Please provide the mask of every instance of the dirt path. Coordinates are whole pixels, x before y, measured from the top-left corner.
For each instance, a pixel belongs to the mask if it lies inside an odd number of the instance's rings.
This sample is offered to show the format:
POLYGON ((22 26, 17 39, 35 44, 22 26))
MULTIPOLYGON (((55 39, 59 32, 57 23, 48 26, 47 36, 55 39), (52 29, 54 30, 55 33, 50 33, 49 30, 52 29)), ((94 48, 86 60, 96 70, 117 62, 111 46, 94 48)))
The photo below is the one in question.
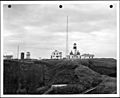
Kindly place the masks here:
POLYGON ((92 88, 85 90, 87 91, 82 92, 82 94, 86 94, 93 90, 94 90, 98 87, 97 86, 92 88))
POLYGON ((49 94, 49 92, 53 90, 53 87, 52 87, 45 92, 43 93, 45 94, 49 94))

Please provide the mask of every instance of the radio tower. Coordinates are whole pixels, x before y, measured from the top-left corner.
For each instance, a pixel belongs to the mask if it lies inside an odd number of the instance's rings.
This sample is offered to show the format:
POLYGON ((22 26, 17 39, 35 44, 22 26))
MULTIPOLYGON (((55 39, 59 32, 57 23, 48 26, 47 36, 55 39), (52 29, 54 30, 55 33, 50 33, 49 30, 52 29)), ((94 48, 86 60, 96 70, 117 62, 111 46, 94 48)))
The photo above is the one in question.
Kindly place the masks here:
POLYGON ((68 58, 68 51, 69 53, 68 46, 68 17, 67 15, 67 19, 66 32, 66 58, 68 58))

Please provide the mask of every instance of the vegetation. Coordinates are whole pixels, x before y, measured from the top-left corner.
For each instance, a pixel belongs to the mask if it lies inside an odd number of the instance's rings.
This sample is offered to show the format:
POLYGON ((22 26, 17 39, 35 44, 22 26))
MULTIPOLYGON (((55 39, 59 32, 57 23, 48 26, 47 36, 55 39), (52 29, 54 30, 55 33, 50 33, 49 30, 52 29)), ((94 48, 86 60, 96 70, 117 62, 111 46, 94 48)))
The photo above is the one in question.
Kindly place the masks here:
MULTIPOLYGON (((101 83, 104 83, 104 85, 109 86, 108 89, 104 89, 105 93, 112 93, 108 91, 110 90, 109 89, 115 92, 116 88, 116 83, 113 78, 107 77, 109 76, 116 77, 116 60, 114 59, 107 59, 101 58, 103 59, 87 59, 67 60, 49 60, 31 61, 33 60, 28 61, 24 60, 25 61, 18 60, 20 61, 14 60, 4 60, 4 94, 43 94, 46 92, 49 94, 76 94, 84 92, 84 91, 93 87, 98 87, 97 89, 101 91, 102 90, 105 88, 101 87, 101 83), (67 86, 61 87, 55 87, 51 89, 51 86, 55 84, 67 84, 67 86), (109 75, 106 77, 110 79, 106 80, 105 79, 107 78, 103 78, 103 75, 109 75), (110 83, 114 84, 112 85, 114 86, 107 85, 110 83), (108 82, 103 82, 103 81, 107 81, 108 82)), ((101 93, 96 91, 91 93, 101 93)))
POLYGON ((103 58, 99 59, 90 59, 76 60, 76 62, 78 62, 80 64, 87 66, 91 69, 103 75, 108 75, 109 76, 116 77, 116 60, 111 58, 103 58))
POLYGON ((116 86, 117 83, 116 78, 105 76, 103 76, 103 80, 105 81, 102 81, 98 86, 97 85, 95 89, 87 93, 90 94, 111 94, 115 93, 116 95, 116 90, 117 84, 116 86))

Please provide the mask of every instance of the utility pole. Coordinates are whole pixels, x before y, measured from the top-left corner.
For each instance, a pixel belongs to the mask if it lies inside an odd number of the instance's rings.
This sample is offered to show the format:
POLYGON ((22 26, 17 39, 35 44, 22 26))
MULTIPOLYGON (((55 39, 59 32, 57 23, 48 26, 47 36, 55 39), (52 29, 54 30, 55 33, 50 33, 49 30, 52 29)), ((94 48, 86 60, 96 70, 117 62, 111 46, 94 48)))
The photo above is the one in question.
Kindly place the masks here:
POLYGON ((19 59, 19 44, 17 47, 17 59, 19 59))
POLYGON ((67 15, 67 19, 66 32, 66 59, 68 56, 68 51, 69 53, 68 48, 68 17, 67 15))

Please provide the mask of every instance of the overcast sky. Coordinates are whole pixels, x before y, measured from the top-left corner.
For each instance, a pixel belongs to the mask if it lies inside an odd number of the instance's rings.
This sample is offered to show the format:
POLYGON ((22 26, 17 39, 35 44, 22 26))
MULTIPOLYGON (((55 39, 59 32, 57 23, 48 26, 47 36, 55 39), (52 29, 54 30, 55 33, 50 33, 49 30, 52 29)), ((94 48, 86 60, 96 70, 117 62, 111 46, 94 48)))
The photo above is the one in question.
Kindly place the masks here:
POLYGON ((105 3, 101 4, 73 4, 75 5, 69 4, 65 4, 64 3, 63 8, 60 9, 57 4, 36 4, 38 5, 32 4, 16 4, 12 5, 12 8, 8 8, 7 5, 4 5, 3 13, 4 19, 3 18, 4 28, 3 34, 4 42, 4 49, 3 47, 4 54, 13 54, 15 58, 17 54, 17 46, 19 45, 20 49, 20 53, 22 51, 27 52, 27 51, 31 52, 31 58, 36 58, 40 57, 45 58, 50 58, 52 51, 57 50, 62 52, 64 57, 65 55, 66 43, 66 27, 67 15, 69 22, 68 26, 69 32, 69 53, 72 49, 73 45, 73 43, 77 43, 77 48, 80 52, 81 54, 86 53, 90 53, 95 55, 95 57, 105 57, 116 58, 117 50, 116 52, 117 46, 117 29, 116 12, 117 14, 116 8, 116 4, 113 4, 113 8, 109 8, 109 4, 103 4, 105 3))

